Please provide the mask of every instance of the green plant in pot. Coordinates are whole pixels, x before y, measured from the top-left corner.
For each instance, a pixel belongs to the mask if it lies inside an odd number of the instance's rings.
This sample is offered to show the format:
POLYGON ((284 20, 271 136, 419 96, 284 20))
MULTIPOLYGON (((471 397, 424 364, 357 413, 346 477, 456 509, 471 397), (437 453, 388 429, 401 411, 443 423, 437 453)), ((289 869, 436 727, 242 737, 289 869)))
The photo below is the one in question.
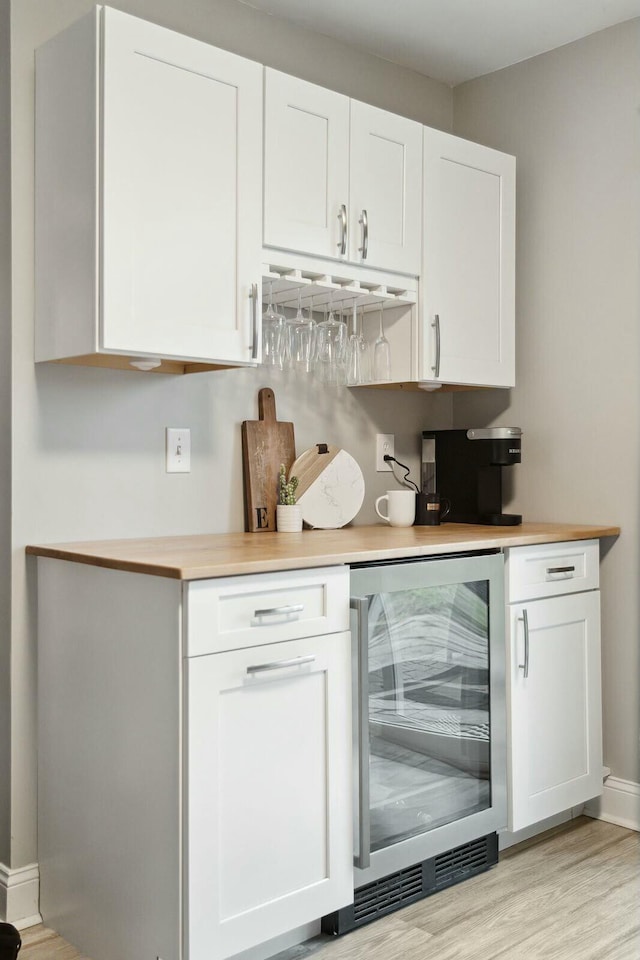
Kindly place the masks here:
POLYGON ((302 514, 300 506, 296 503, 296 492, 299 482, 298 478, 294 476, 287 478, 285 466, 281 463, 279 474, 279 490, 278 503, 276 509, 276 520, 277 530, 281 532, 298 532, 302 530, 302 514))

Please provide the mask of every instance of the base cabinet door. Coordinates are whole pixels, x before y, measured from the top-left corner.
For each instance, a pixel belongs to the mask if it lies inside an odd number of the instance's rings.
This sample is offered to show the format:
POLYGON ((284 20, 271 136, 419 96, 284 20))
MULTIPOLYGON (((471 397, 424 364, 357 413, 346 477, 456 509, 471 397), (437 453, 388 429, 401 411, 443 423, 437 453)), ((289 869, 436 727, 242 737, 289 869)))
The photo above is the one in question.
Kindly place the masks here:
POLYGON ((515 384, 515 159, 511 156, 430 128, 424 128, 422 319, 422 342, 419 376, 420 380, 446 383, 508 387, 515 384))
POLYGON ((601 794, 602 789, 601 674, 599 590, 543 599, 510 606, 509 680, 508 703, 510 711, 509 830, 516 831, 601 794))
POLYGON ((192 658, 187 661, 187 798, 185 954, 190 960, 220 960, 268 940, 350 902, 353 890, 352 863, 350 688, 350 634, 341 633, 192 658))

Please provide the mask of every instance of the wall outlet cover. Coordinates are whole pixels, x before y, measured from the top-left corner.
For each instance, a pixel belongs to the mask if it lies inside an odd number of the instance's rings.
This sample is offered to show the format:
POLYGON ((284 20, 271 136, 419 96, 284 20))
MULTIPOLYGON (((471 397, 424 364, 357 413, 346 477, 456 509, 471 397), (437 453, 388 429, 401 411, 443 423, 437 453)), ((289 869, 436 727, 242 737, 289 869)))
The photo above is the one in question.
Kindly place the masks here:
POLYGON ((392 464, 384 461, 383 457, 386 455, 394 456, 395 437, 392 435, 376 434, 376 472, 392 472, 392 464))

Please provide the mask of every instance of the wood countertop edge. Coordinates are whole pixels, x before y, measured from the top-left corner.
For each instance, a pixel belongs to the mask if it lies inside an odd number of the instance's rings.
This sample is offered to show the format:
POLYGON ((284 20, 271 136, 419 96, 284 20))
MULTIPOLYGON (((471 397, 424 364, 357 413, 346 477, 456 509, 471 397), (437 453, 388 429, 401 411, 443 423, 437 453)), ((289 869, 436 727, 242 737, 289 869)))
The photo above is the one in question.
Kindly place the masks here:
POLYGON ((577 540, 617 537, 621 529, 616 526, 572 524, 528 523, 521 527, 469 528, 470 536, 464 536, 463 524, 445 524, 438 528, 406 528, 410 530, 423 530, 432 536, 419 543, 405 544, 397 542, 356 545, 355 540, 389 536, 401 530, 380 525, 348 528, 344 535, 344 550, 337 549, 333 535, 343 535, 342 531, 317 531, 331 536, 331 547, 323 550, 319 541, 313 542, 314 531, 290 534, 220 534, 174 537, 27 546, 26 553, 31 556, 65 560, 111 569, 186 581, 318 567, 421 557, 577 540), (266 543, 276 544, 278 549, 269 551, 266 543), (216 547, 202 545, 203 541, 217 543, 216 547), (259 556, 246 556, 259 548, 259 556), (434 539, 438 532, 441 540, 434 539))

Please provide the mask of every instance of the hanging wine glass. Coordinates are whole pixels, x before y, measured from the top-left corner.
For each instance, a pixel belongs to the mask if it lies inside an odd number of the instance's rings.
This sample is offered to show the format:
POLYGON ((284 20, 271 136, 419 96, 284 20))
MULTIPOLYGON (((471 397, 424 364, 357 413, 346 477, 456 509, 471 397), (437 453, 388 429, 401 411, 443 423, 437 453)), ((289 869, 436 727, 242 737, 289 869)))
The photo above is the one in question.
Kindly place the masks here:
POLYGON ((391 381, 391 364, 390 345, 384 334, 383 319, 383 307, 381 303, 380 308, 380 326, 379 335, 374 344, 373 375, 375 381, 391 381))
POLYGON ((345 354, 347 337, 345 323, 337 319, 334 314, 332 300, 330 300, 328 316, 316 326, 317 346, 315 355, 314 370, 319 380, 325 383, 340 384, 345 382, 345 354))
POLYGON ((305 317, 302 311, 301 300, 301 288, 298 290, 298 307, 296 316, 289 324, 289 346, 291 365, 296 372, 303 373, 308 373, 312 365, 316 323, 312 314, 312 297, 310 303, 309 316, 305 317))
POLYGON ((263 355, 262 364, 280 369, 283 369, 283 344, 286 323, 285 318, 276 311, 273 302, 273 284, 269 283, 269 300, 262 321, 262 335, 263 355))
MULTIPOLYGON (((372 378, 371 369, 371 353, 370 346, 364 336, 364 308, 363 306, 360 322, 358 329, 358 342, 361 356, 360 361, 360 368, 361 382, 366 383, 370 382, 372 378)), ((356 313, 356 325, 357 323, 357 311, 356 313)))
POLYGON ((356 385, 362 382, 362 358, 360 342, 358 335, 357 307, 354 301, 352 319, 352 331, 347 344, 346 355, 346 381, 347 385, 356 385))

